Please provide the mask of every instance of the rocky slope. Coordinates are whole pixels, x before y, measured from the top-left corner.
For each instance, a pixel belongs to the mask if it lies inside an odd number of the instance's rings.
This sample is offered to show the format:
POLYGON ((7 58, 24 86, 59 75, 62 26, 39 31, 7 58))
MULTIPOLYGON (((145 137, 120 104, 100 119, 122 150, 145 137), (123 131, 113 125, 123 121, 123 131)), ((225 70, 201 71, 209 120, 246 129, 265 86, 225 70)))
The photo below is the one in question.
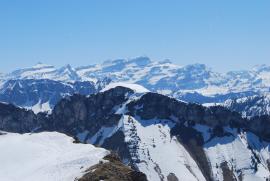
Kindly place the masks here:
POLYGON ((270 120, 268 116, 254 118, 250 120, 244 118, 236 112, 232 112, 222 106, 210 107, 204 107, 197 104, 188 104, 163 95, 146 91, 136 90, 136 85, 134 90, 124 87, 116 87, 90 96, 76 95, 62 99, 55 107, 50 115, 42 114, 35 115, 33 112, 20 109, 4 104, 0 104, 2 112, 0 112, 0 129, 13 132, 49 131, 57 131, 74 136, 81 142, 94 144, 110 150, 116 151, 120 156, 122 161, 133 168, 146 174, 148 180, 255 180, 262 180, 269 179, 270 155, 269 151, 270 131, 270 120))

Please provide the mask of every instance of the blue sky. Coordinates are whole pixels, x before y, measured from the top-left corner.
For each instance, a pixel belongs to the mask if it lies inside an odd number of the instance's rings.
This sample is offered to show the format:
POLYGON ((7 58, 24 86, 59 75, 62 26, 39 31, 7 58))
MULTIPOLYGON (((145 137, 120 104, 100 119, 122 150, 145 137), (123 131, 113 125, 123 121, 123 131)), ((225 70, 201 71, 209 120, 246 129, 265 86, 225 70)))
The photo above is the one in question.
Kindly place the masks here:
POLYGON ((68 63, 74 66, 87 65, 101 62, 105 60, 119 58, 127 58, 145 55, 155 60, 169 59, 178 64, 183 65, 194 63, 203 63, 219 71, 223 71, 249 68, 253 65, 266 63, 270 62, 270 0, 264 0, 255 1, 251 0, 174 0, 88 0, 0 0, 0 71, 5 72, 21 67, 27 67, 39 62, 60 66, 68 63))

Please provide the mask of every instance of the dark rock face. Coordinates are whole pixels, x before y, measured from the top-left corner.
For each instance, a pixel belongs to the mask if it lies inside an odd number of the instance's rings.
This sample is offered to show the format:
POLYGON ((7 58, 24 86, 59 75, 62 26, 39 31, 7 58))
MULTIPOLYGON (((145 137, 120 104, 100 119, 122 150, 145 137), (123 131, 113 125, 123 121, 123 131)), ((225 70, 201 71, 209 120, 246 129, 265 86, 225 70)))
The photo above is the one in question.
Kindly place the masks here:
POLYGON ((270 159, 268 159, 267 162, 268 170, 270 170, 270 159))
POLYGON ((80 95, 75 95, 65 99, 62 99, 55 107, 51 115, 47 115, 43 113, 40 113, 36 115, 31 111, 26 111, 28 110, 18 108, 12 105, 0 104, 0 130, 23 133, 37 130, 38 131, 48 130, 49 131, 57 131, 65 133, 69 135, 76 136, 77 133, 86 130, 93 134, 103 126, 113 126, 117 124, 121 116, 115 113, 113 109, 122 103, 127 100, 127 95, 133 93, 130 89, 124 88, 117 88, 106 92, 93 95, 87 97, 80 95))
POLYGON ((185 148, 196 162, 203 174, 206 179, 206 180, 210 181, 212 180, 212 176, 211 167, 209 164, 207 157, 203 149, 204 140, 200 132, 191 127, 187 127, 183 125, 176 125, 171 131, 172 135, 176 136, 179 141, 185 148))
POLYGON ((2 130, 10 132, 16 132, 20 133, 31 132, 34 130, 41 128, 41 129, 45 129, 47 128, 46 121, 48 120, 46 116, 41 114, 35 115, 32 111, 28 111, 24 109, 21 109, 9 104, 6 104, 0 103, 0 130, 2 130))
POLYGON ((268 115, 265 115, 261 116, 257 116, 249 120, 249 129, 261 138, 266 140, 269 141, 270 141, 270 116, 268 115))
POLYGON ((162 119, 171 119, 171 115, 177 118, 177 123, 182 123, 186 121, 191 121, 197 123, 204 124, 213 127, 217 125, 226 126, 232 126, 236 127, 236 126, 245 124, 245 120, 241 118, 240 114, 236 113, 237 112, 232 112, 225 108, 219 106, 215 107, 206 108, 200 105, 196 104, 188 104, 181 102, 169 97, 154 93, 146 93, 139 101, 128 104, 128 107, 132 115, 135 113, 144 119, 151 119, 156 117, 162 119), (143 109, 135 109, 139 107, 143 109))
POLYGON ((235 176, 231 168, 229 168, 227 162, 223 162, 221 165, 222 170, 223 174, 223 180, 226 181, 236 181, 238 180, 235 176))
POLYGON ((64 99, 58 103, 50 116, 51 121, 52 119, 53 128, 56 130, 74 135, 79 132, 86 130, 93 134, 97 132, 103 125, 109 127, 117 125, 121 115, 115 113, 115 108, 120 105, 128 99, 127 95, 134 93, 130 89, 124 88, 116 88, 103 93, 95 94, 88 97, 83 96, 79 95, 74 95, 68 99, 64 99))
POLYGON ((175 175, 174 173, 170 173, 167 177, 167 180, 170 181, 179 181, 179 180, 175 175))
POLYGON ((121 160, 126 160, 129 162, 125 164, 131 164, 129 165, 133 166, 131 156, 128 148, 128 144, 125 141, 125 137, 123 132, 121 131, 117 131, 116 133, 109 138, 106 139, 102 145, 102 147, 108 150, 117 150, 117 152, 121 158, 121 160))
POLYGON ((110 162, 100 163, 90 168, 84 176, 77 181, 98 181, 102 180, 107 181, 147 181, 146 175, 140 172, 133 170, 130 168, 126 166, 121 162, 119 157, 115 154, 109 154, 111 155, 107 155, 104 159, 109 161, 110 162))

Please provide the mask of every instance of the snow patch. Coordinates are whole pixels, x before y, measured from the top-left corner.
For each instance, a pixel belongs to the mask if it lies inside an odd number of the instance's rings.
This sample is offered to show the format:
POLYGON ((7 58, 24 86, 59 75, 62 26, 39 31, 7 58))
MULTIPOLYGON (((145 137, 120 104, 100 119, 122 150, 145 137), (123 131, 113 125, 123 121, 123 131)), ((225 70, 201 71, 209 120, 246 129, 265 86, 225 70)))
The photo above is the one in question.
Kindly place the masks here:
POLYGON ((109 151, 101 148, 97 148, 89 144, 74 144, 72 138, 60 133, 54 132, 42 132, 44 133, 24 134, 8 133, 0 136, 0 151, 1 149, 0 160, 1 165, 0 174, 0 178, 6 181, 30 181, 34 180, 45 181, 73 181, 77 178, 79 178, 83 175, 85 170, 94 165, 99 163, 100 160, 105 156, 109 154, 109 151))

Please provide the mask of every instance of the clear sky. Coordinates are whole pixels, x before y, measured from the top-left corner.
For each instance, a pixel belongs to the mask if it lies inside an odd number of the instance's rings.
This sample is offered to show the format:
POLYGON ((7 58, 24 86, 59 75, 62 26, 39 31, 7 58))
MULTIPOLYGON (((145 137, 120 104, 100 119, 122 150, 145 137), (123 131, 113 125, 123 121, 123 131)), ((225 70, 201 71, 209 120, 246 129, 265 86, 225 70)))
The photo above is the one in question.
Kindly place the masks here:
POLYGON ((169 59, 177 64, 184 65, 191 63, 203 63, 219 71, 242 69, 249 69, 252 65, 265 63, 270 65, 270 0, 264 0, 133 0, 0 0, 0 72, 6 72, 21 67, 27 67, 39 62, 60 66, 68 63, 74 66, 87 65, 102 62, 109 59, 122 58, 128 58, 145 55, 155 60, 169 59))

